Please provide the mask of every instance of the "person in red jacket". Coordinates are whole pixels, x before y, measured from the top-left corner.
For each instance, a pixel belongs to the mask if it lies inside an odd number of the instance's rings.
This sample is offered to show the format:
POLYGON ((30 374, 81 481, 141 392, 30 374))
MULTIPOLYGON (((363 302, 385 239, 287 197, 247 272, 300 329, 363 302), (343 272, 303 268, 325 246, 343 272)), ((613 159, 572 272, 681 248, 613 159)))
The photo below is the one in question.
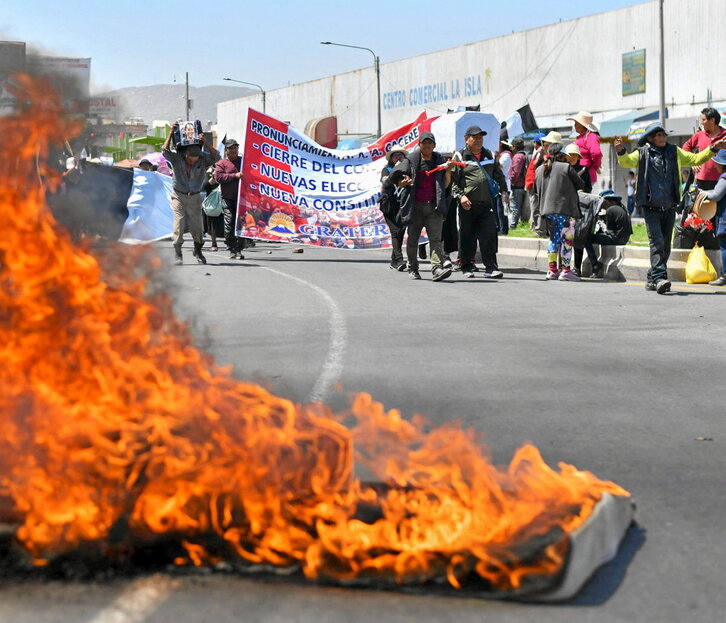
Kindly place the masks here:
POLYGON ((522 207, 525 195, 525 181, 527 165, 527 159, 524 149, 524 141, 520 138, 515 138, 510 141, 513 150, 512 163, 509 173, 510 191, 511 196, 510 207, 510 217, 509 228, 514 229, 520 220, 522 207))
MULTIPOLYGON (((691 136, 682 146, 685 151, 696 153, 702 151, 714 143, 726 137, 726 130, 720 126, 721 115, 715 108, 707 107, 702 110, 700 116, 700 124, 703 129, 691 136)), ((693 167, 696 174, 696 186, 703 190, 712 190, 718 181, 720 174, 714 161, 710 160, 698 167, 693 167)))

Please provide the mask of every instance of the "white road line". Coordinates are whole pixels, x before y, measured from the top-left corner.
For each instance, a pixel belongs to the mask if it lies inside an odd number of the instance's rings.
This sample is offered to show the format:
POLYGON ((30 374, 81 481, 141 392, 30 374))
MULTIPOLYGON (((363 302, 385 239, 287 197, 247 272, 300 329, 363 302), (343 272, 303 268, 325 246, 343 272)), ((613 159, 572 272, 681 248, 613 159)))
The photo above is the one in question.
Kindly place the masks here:
POLYGON ((171 594, 181 585, 181 580, 177 578, 172 578, 160 574, 156 574, 149 577, 138 579, 131 583, 117 598, 114 602, 97 614, 89 623, 142 623, 165 602, 170 598, 171 594))
POLYGON ((327 291, 315 284, 272 268, 262 266, 263 269, 302 284, 312 289, 324 300, 330 311, 329 331, 330 335, 328 353, 320 374, 307 399, 307 402, 314 402, 323 401, 340 377, 342 373, 344 356, 346 345, 347 333, 344 314, 333 298, 327 291))

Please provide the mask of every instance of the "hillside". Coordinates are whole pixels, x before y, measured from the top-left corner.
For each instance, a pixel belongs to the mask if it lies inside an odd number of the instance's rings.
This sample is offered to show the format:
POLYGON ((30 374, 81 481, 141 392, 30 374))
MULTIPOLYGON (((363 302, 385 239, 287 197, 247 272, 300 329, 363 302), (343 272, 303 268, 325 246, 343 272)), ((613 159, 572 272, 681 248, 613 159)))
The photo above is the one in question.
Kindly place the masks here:
MULTIPOLYGON (((185 116, 185 84, 165 84, 149 86, 124 88, 104 93, 103 96, 113 97, 121 110, 116 121, 123 121, 134 117, 143 119, 144 124, 151 125, 154 120, 163 120, 172 121, 185 116)), ((189 87, 189 96, 192 101, 191 118, 201 120, 205 129, 209 122, 216 122, 216 105, 220 102, 256 93, 257 90, 244 87, 212 85, 203 87, 189 87)))

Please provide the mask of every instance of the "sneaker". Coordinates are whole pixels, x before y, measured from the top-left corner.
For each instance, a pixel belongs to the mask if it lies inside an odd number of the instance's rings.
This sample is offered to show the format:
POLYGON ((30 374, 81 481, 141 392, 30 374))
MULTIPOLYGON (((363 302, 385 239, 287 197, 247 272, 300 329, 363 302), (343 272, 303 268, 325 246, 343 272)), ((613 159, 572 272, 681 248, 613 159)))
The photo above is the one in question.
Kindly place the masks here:
POLYGON ((397 261, 399 262, 392 262, 389 266, 390 269, 400 272, 402 272, 406 270, 407 266, 406 262, 402 261, 397 261))
POLYGON ((230 252, 229 259, 238 259, 239 255, 237 252, 230 252))
POLYGON ((558 280, 565 281, 572 281, 574 282, 581 281, 581 279, 574 271, 570 270, 564 270, 559 274, 558 280))
POLYGON ((715 280, 709 282, 709 285, 714 286, 725 286, 726 284, 726 274, 722 274, 720 277, 715 280))
POLYGON ((548 270, 545 279, 548 280, 558 280, 560 273, 559 271, 548 270))
POLYGON ((444 258, 442 265, 444 268, 453 269, 453 265, 452 261, 448 255, 445 255, 444 258))
POLYGON ((645 283, 645 287, 646 291, 656 291, 656 283, 653 281, 648 281, 645 283))
POLYGON ((238 253, 237 255, 237 259, 240 260, 244 260, 245 258, 245 257, 242 253, 238 253))
POLYGON ((666 279, 662 279, 655 282, 655 291, 659 294, 664 294, 670 291, 672 285, 670 281, 666 279))
POLYGON ((592 278, 602 279, 604 275, 604 267, 602 263, 596 262, 592 268, 592 278))
POLYGON ((417 270, 410 270, 409 273, 409 279, 414 280, 421 280, 421 276, 417 270))
POLYGON ((483 274, 484 277, 490 279, 502 279, 504 275, 503 271, 498 270, 494 269, 496 270, 489 271, 485 271, 483 274))
POLYGON ((466 278, 471 279, 475 278, 475 273, 469 270, 465 270, 464 272, 463 270, 463 276, 466 278))
POLYGON ((218 250, 218 246, 215 244, 214 244, 210 247, 210 251, 215 252, 219 251, 218 250))
POLYGON ((449 268, 445 268, 442 266, 435 266, 432 271, 432 281, 441 281, 447 279, 451 274, 452 270, 449 268))

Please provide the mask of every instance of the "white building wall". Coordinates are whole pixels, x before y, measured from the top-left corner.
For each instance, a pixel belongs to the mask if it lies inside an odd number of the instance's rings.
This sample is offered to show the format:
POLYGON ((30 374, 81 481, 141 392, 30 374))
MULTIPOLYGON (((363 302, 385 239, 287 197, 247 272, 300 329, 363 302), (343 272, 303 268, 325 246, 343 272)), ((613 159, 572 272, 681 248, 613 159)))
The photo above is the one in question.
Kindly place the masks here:
MULTIPOLYGON (((433 117, 459 105, 481 104, 481 109, 503 119, 528 101, 542 127, 568 126, 565 117, 581 109, 593 112, 596 124, 630 110, 659 106, 659 55, 658 0, 563 22, 388 63, 381 63, 382 132, 411 121, 422 109, 433 117), (622 54, 646 48, 646 91, 642 94, 622 96, 622 54), (423 102, 422 95, 427 86, 429 94, 439 94, 423 102)), ((726 51, 723 34, 726 23, 726 0, 664 0, 666 77, 665 96, 671 118, 691 116, 695 119, 707 100, 710 89, 713 102, 726 101, 726 82, 723 78, 723 61, 726 51)), ((310 119, 336 114, 339 134, 375 134, 377 123, 375 72, 372 66, 267 92, 267 113, 302 129, 310 119)), ((261 109, 259 95, 218 104, 218 128, 241 141, 244 136, 247 106, 261 109)), ((469 7, 470 19, 484 19, 487 10, 482 5, 480 17, 469 7)))

